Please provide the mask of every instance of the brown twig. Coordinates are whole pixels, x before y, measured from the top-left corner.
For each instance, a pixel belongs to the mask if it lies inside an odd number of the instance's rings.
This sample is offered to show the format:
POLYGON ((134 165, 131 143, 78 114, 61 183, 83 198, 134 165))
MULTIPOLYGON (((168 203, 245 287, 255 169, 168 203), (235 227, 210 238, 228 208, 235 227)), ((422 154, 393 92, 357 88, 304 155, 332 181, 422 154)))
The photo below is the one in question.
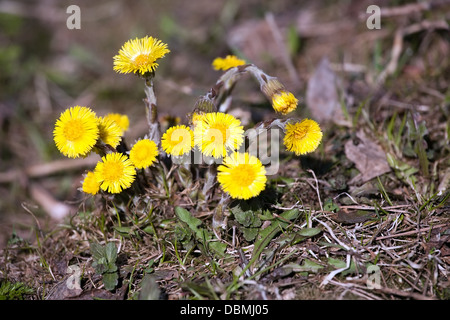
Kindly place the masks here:
POLYGON ((450 5, 450 1, 446 0, 437 0, 435 1, 421 2, 417 2, 417 3, 394 7, 388 8, 381 8, 380 13, 382 17, 398 16, 405 15, 410 15, 419 12, 424 11, 428 11, 434 9, 439 8, 443 6, 450 5))
POLYGON ((411 298, 418 300, 435 300, 435 298, 433 297, 429 297, 418 293, 412 292, 401 291, 401 290, 390 288, 383 287, 379 288, 374 288, 374 290, 384 293, 394 295, 411 298))
POLYGON ((43 186, 34 183, 30 185, 30 193, 33 200, 37 202, 52 218, 56 220, 60 220, 67 216, 74 208, 59 201, 54 198, 52 194, 43 188, 43 186))
POLYGON ((19 179, 19 178, 24 176, 28 178, 37 178, 46 176, 54 174, 65 171, 76 170, 85 167, 90 167, 95 165, 99 160, 95 157, 87 157, 89 158, 69 159, 59 160, 48 163, 34 165, 21 169, 17 168, 4 172, 0 172, 0 183, 10 183, 19 179))
POLYGON ((280 51, 283 58, 283 61, 288 71, 290 77, 293 82, 296 86, 300 86, 300 80, 297 72, 288 52, 287 52, 285 44, 284 44, 282 36, 278 26, 272 13, 267 13, 265 17, 267 23, 268 23, 269 27, 272 32, 275 42, 280 51))
POLYGON ((377 84, 379 85, 384 82, 388 75, 392 75, 397 69, 398 63, 401 53, 403 49, 403 40, 404 36, 419 32, 425 30, 443 29, 448 30, 449 26, 445 20, 441 20, 433 21, 424 20, 418 23, 413 24, 403 28, 398 29, 395 34, 394 39, 393 45, 391 53, 391 58, 388 64, 384 70, 380 73, 377 79, 377 84))
POLYGON ((448 223, 444 223, 446 224, 440 224, 428 227, 422 228, 418 230, 415 230, 404 232, 399 233, 385 236, 381 236, 374 239, 376 240, 380 240, 387 239, 391 238, 404 236, 413 235, 418 233, 427 232, 434 228, 436 228, 448 226, 450 227, 450 224, 448 223))

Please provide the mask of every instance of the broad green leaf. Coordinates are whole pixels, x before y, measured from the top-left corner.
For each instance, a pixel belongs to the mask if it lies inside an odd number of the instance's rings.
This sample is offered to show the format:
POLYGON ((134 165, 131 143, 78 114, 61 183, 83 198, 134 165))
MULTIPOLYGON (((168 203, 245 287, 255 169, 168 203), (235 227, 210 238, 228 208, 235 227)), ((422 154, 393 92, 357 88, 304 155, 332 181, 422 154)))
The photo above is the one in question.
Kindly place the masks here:
POLYGON ((259 228, 254 227, 250 227, 248 228, 242 228, 242 230, 245 240, 251 242, 249 241, 253 241, 256 237, 259 231, 259 228))
POLYGON ((297 234, 306 237, 312 237, 318 234, 322 231, 320 228, 305 228, 298 231, 297 234))
POLYGON ((212 250, 219 255, 222 256, 224 255, 226 248, 226 244, 221 242, 209 242, 208 244, 210 249, 212 250))
POLYGON ((147 233, 149 234, 153 234, 151 235, 155 234, 155 230, 153 226, 150 225, 148 226, 143 229, 142 230, 147 233))
POLYGON ((90 252, 93 257, 93 259, 98 261, 99 260, 105 256, 105 248, 98 243, 97 242, 93 242, 91 243, 90 244, 90 252))
POLYGON ((117 256, 117 249, 114 243, 113 242, 109 242, 106 246, 106 247, 105 251, 107 260, 110 264, 114 264, 116 260, 117 256))
POLYGON ((106 289, 110 291, 114 290, 116 286, 118 283, 118 276, 117 272, 113 272, 115 273, 104 273, 103 276, 103 281, 105 288, 106 289))
POLYGON ((194 232, 198 232, 198 228, 201 224, 201 220, 197 218, 193 217, 189 211, 185 209, 180 207, 175 207, 175 212, 179 219, 187 224, 194 232))

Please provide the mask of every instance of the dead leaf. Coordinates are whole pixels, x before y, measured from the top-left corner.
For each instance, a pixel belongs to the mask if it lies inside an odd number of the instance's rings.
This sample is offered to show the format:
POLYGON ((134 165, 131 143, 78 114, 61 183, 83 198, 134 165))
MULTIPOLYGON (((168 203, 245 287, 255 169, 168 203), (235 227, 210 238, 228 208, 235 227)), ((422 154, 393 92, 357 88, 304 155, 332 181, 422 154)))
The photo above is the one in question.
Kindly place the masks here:
POLYGON ((366 221, 371 220, 377 217, 375 213, 373 212, 361 210, 339 210, 334 218, 335 221, 345 224, 351 224, 362 223, 366 221))
POLYGON ((115 293, 109 291, 105 289, 93 289, 85 291, 77 297, 73 297, 66 299, 69 300, 93 300, 97 299, 106 300, 124 300, 126 292, 127 292, 128 286, 123 286, 119 289, 117 289, 115 293))
POLYGON ((68 276, 56 284, 46 298, 46 300, 65 300, 73 298, 77 298, 83 291, 80 287, 76 279, 72 276, 68 276))
POLYGON ((345 153, 347 158, 354 163, 360 173, 349 181, 349 184, 362 183, 366 182, 374 178, 390 171, 390 167, 387 161, 385 152, 378 144, 365 134, 364 130, 359 130, 356 135, 359 140, 356 145, 353 140, 349 140, 345 145, 345 153))
POLYGON ((322 123, 325 122, 334 122, 338 124, 343 124, 345 121, 339 100, 338 84, 339 80, 337 76, 331 68, 330 64, 327 58, 325 56, 320 62, 314 73, 309 79, 306 94, 306 103, 311 112, 312 117, 316 120, 322 123))
POLYGON ((238 49, 250 61, 261 67, 267 64, 267 58, 270 57, 274 62, 281 61, 283 58, 280 50, 276 50, 276 46, 273 45, 274 40, 270 27, 264 19, 257 20, 248 20, 231 28, 227 36, 227 41, 230 47, 238 49))

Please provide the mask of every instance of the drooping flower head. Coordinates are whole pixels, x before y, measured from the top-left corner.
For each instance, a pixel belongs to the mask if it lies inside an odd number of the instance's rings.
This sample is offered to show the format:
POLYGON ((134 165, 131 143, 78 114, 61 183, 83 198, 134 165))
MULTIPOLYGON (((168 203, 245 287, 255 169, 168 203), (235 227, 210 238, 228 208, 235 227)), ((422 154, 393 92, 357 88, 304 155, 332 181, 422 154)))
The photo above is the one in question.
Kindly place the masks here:
POLYGON ((244 140, 244 131, 240 121, 233 116, 229 114, 218 112, 206 113, 195 126, 194 131, 194 141, 205 156, 213 156, 214 158, 218 158, 226 156, 228 150, 234 151, 240 147, 244 140))
POLYGON ((127 156, 121 153, 109 153, 102 157, 102 161, 97 164, 94 171, 95 176, 97 181, 100 185, 101 189, 110 193, 120 193, 124 189, 129 188, 135 179, 136 173, 135 167, 127 156))
POLYGON ((296 99, 294 95, 290 92, 284 91, 280 91, 282 92, 276 93, 272 96, 272 105, 275 111, 282 113, 284 115, 293 111, 297 108, 298 103, 298 99, 296 99))
POLYGON ((95 172, 89 171, 85 177, 82 184, 82 188, 83 192, 94 195, 98 193, 100 189, 100 184, 97 180, 94 173, 95 172))
POLYGON ((142 139, 135 143, 131 149, 129 155, 129 157, 134 166, 139 169, 145 168, 151 166, 156 160, 158 153, 158 148, 155 142, 151 140, 147 139, 142 139))
POLYGON ((276 112, 280 112, 284 115, 293 111, 297 108, 298 103, 298 99, 290 92, 286 89, 282 83, 276 78, 266 75, 264 76, 268 79, 262 84, 261 89, 268 99, 270 100, 273 107, 276 112))
POLYGON ((234 67, 238 66, 243 65, 247 62, 238 58, 234 55, 228 55, 224 58, 219 57, 213 60, 212 65, 215 70, 227 70, 234 67))
POLYGON ((194 112, 191 116, 191 122, 194 128, 198 124, 202 121, 205 115, 205 113, 199 112, 194 112))
POLYGON ((104 143, 109 145, 114 148, 118 146, 122 138, 123 131, 115 121, 109 118, 104 117, 100 117, 98 120, 99 133, 99 137, 104 143))
POLYGON ((180 156, 190 153, 194 145, 194 139, 192 130, 188 127, 184 125, 177 125, 169 128, 163 135, 161 141, 161 145, 164 151, 170 155, 175 156, 180 156))
POLYGON ((242 199, 246 200, 258 195, 265 189, 267 178, 265 169, 258 158, 247 153, 234 152, 225 158, 223 164, 218 167, 217 179, 222 189, 234 199, 242 199))
POLYGON ((70 158, 76 158, 82 156, 86 156, 92 149, 96 143, 99 136, 99 130, 97 124, 96 114, 88 107, 76 106, 68 109, 62 113, 60 117, 56 122, 53 133, 56 146, 61 153, 70 158))
POLYGON ((123 133, 122 134, 128 130, 129 126, 129 120, 128 116, 123 114, 117 113, 110 113, 103 117, 106 119, 110 119, 114 121, 122 130, 123 133))
POLYGON ((287 123, 285 129, 284 145, 286 146, 287 150, 293 152, 297 155, 303 155, 315 151, 319 145, 322 139, 323 134, 317 122, 309 119, 305 119, 300 122, 292 123, 287 123))
POLYGON ((131 39, 124 44, 120 50, 118 55, 114 56, 114 70, 120 73, 132 73, 142 75, 148 72, 154 72, 158 65, 157 60, 164 57, 168 53, 170 52, 166 44, 155 38, 146 36, 147 37, 141 38, 131 39))

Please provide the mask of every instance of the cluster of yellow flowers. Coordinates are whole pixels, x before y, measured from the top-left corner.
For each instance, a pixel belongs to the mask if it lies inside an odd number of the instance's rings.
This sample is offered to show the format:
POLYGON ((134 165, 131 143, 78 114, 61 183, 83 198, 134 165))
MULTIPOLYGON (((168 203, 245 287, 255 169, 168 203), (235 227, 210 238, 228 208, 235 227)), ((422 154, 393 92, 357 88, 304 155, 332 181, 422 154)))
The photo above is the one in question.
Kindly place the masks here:
POLYGON ((135 177, 135 169, 151 166, 156 160, 158 150, 155 142, 147 139, 140 140, 133 146, 128 155, 116 152, 105 153, 105 147, 114 149, 119 145, 123 135, 129 126, 129 118, 125 115, 114 113, 109 114, 104 117, 98 117, 90 108, 82 106, 75 106, 64 111, 56 122, 53 134, 55 143, 60 152, 69 158, 86 157, 93 151, 103 156, 93 172, 88 172, 82 186, 83 191, 90 194, 96 194, 100 189, 113 193, 118 193, 131 186, 135 177))
MULTIPOLYGON (((115 148, 120 144, 123 135, 129 125, 128 116, 119 114, 110 114, 104 117, 98 117, 89 107, 75 106, 63 112, 55 124, 54 141, 61 153, 70 158, 85 157, 93 151, 102 156, 94 170, 87 173, 83 182, 82 189, 85 193, 96 194, 101 190, 111 193, 119 193, 132 185, 136 178, 136 170, 149 167, 156 163, 161 155, 158 146, 169 156, 178 157, 189 155, 195 147, 205 156, 224 160, 217 168, 217 179, 223 191, 234 199, 248 199, 259 195, 265 188, 267 180, 265 168, 257 157, 238 150, 244 142, 244 129, 239 119, 224 112, 193 112, 190 125, 175 125, 168 128, 159 141, 144 138, 136 142, 128 152, 123 153, 117 152, 115 148)), ((149 75, 153 75, 158 65, 157 61, 170 51, 164 43, 152 37, 146 37, 127 41, 114 58, 114 70, 120 73, 132 73, 145 78, 149 75)), ((299 155, 313 152, 321 142, 322 133, 318 124, 314 120, 306 119, 300 122, 286 122, 284 144, 287 150, 299 155)), ((271 101, 274 110, 284 115, 297 109, 298 100, 277 81, 272 80, 262 85, 262 90, 271 101)), ((216 58, 212 64, 215 70, 226 70, 245 65, 245 61, 231 55, 224 58, 216 58)))
POLYGON ((181 125, 172 127, 167 130, 162 137, 161 144, 165 152, 174 157, 190 153, 193 148, 197 147, 205 157, 222 158, 224 162, 218 168, 218 180, 223 190, 229 194, 232 198, 241 199, 248 199, 258 195, 265 187, 266 179, 264 167, 257 158, 248 154, 237 151, 244 141, 244 131, 242 126, 240 120, 229 114, 219 112, 203 113, 194 113, 192 123, 193 129, 187 126, 181 125))

